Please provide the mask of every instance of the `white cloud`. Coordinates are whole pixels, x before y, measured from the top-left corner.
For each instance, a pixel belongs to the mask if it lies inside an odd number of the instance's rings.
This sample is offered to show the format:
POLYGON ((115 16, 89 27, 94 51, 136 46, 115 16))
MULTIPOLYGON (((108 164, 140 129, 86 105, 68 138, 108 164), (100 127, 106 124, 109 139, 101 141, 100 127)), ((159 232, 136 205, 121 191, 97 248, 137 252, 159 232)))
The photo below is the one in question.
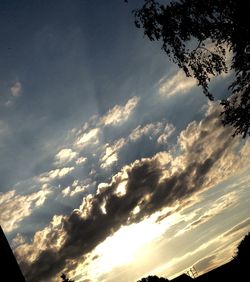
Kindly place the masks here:
POLYGON ((175 127, 171 124, 166 124, 165 128, 164 129, 160 135, 157 140, 157 143, 162 144, 168 143, 167 142, 169 138, 175 130, 175 127))
POLYGON ((166 143, 168 139, 174 131, 175 127, 164 120, 160 122, 150 123, 143 126, 139 126, 134 129, 129 135, 129 140, 132 141, 136 141, 142 137, 143 136, 149 136, 150 139, 157 139, 157 143, 162 144, 166 143))
POLYGON ((76 159, 75 163, 78 165, 85 163, 87 160, 87 158, 85 157, 80 157, 76 159))
POLYGON ((76 158, 77 154, 76 152, 72 151, 72 149, 63 149, 57 153, 55 159, 56 159, 56 163, 59 164, 64 164, 71 161, 76 158))
POLYGON ((127 120, 137 105, 139 101, 139 99, 138 97, 134 97, 130 99, 129 99, 126 104, 125 106, 121 106, 117 105, 110 109, 106 115, 104 115, 100 120, 102 125, 103 123, 105 126, 110 125, 116 125, 121 123, 127 120))
POLYGON ((42 174, 37 177, 40 182, 44 183, 49 182, 55 179, 60 178, 66 175, 75 169, 74 167, 66 167, 59 169, 55 169, 48 172, 46 172, 42 174))
POLYGON ((81 192, 84 192, 86 190, 87 186, 81 186, 79 185, 73 188, 73 189, 69 186, 62 190, 62 193, 63 197, 68 197, 66 196, 72 197, 81 192))
POLYGON ((169 97, 173 96, 177 94, 184 94, 197 85, 197 83, 195 79, 188 77, 186 77, 185 73, 181 70, 179 70, 173 75, 169 77, 169 76, 161 80, 160 79, 158 91, 161 95, 169 97))
POLYGON ((137 127, 130 133, 129 138, 131 141, 135 141, 139 139, 143 136, 151 134, 152 135, 150 136, 155 135, 159 132, 159 130, 156 125, 156 124, 151 123, 143 126, 140 125, 137 127))
POLYGON ((89 184, 85 185, 82 184, 79 180, 75 180, 72 184, 73 185, 69 186, 62 190, 62 193, 63 197, 68 197, 66 196, 72 197, 79 193, 83 192, 87 189, 89 188, 89 184))
POLYGON ((17 97, 21 95, 22 89, 22 85, 20 81, 15 82, 10 88, 11 94, 13 97, 17 97))
POLYGON ((101 166, 102 168, 106 168, 108 167, 118 160, 118 157, 117 153, 126 143, 125 139, 123 138, 122 138, 118 140, 112 145, 107 144, 106 147, 105 152, 102 158, 101 159, 101 166))
POLYGON ((127 138, 121 138, 115 141, 112 145, 108 144, 105 145, 105 151, 102 156, 100 161, 101 163, 101 168, 105 168, 109 167, 113 164, 118 161, 118 153, 120 149, 127 145, 131 142, 135 142, 144 136, 147 136, 151 140, 155 140, 159 144, 163 144, 167 143, 168 139, 174 131, 175 127, 171 124, 170 124, 165 121, 160 121, 162 122, 150 123, 143 126, 139 126, 132 130, 132 131, 127 138))
POLYGON ((43 205, 48 196, 52 192, 46 188, 45 189, 26 195, 18 195, 15 190, 10 191, 0 195, 0 221, 3 228, 5 232, 10 232, 18 227, 20 222, 26 217, 28 217, 33 211, 35 209, 43 205))
POLYGON ((76 145, 83 145, 83 146, 90 143, 90 141, 96 143, 100 142, 99 141, 98 136, 100 132, 100 128, 94 128, 88 131, 89 132, 84 132, 77 138, 76 145))

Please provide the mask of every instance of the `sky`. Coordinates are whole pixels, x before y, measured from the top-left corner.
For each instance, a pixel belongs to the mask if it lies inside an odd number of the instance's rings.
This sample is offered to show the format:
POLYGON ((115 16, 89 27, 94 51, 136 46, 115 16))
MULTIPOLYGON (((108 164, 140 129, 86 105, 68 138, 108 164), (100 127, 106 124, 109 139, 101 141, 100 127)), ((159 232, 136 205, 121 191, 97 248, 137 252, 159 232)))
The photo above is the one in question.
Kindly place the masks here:
POLYGON ((219 78, 212 79, 210 87, 216 98, 215 102, 209 103, 194 79, 186 77, 166 56, 157 42, 151 42, 134 25, 131 10, 141 7, 143 1, 93 0, 38 0, 34 1, 0 0, 0 176, 0 222, 28 282, 59 281, 62 271, 77 282, 95 282, 134 281, 151 274, 171 278, 193 267, 201 274, 231 259, 239 242, 250 229, 249 205, 250 197, 250 182, 249 167, 250 141, 239 137, 232 138, 232 128, 221 126, 219 99, 227 95, 227 87, 233 74, 226 74, 219 78))

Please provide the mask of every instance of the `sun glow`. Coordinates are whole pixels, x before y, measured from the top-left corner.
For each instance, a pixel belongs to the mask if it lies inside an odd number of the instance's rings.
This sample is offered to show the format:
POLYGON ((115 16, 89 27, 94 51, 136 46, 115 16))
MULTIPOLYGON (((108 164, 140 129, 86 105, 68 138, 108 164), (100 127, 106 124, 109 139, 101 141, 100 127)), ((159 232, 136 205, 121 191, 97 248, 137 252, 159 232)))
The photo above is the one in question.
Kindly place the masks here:
POLYGON ((123 265, 127 264, 134 260, 144 260, 151 259, 146 257, 143 250, 145 245, 155 240, 156 240, 166 232, 166 230, 176 222, 176 215, 172 215, 166 218, 159 223, 156 223, 156 218, 158 218, 160 213, 158 213, 140 223, 121 227, 116 233, 109 237, 94 250, 93 255, 94 257, 98 257, 89 265, 88 273, 93 280, 97 279, 101 275, 110 271, 114 268, 123 265))

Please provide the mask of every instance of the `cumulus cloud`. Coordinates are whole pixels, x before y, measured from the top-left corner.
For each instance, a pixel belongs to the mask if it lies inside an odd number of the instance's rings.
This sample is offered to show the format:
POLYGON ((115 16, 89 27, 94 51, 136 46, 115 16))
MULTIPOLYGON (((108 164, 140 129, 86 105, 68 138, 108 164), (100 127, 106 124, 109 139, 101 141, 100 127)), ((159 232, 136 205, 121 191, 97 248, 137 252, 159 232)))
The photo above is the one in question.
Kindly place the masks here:
MULTIPOLYGON (((84 123, 80 129, 75 128, 71 130, 72 146, 77 153, 82 150, 86 150, 88 146, 93 147, 102 146, 100 138, 103 132, 103 127, 110 125, 116 125, 125 122, 133 111, 137 104, 140 98, 134 97, 127 101, 127 103, 123 106, 117 105, 112 108, 104 115, 99 117, 95 115, 91 117, 88 121, 84 123)), ((80 159, 77 161, 79 162, 82 160, 80 159)))
POLYGON ((118 160, 118 156, 117 153, 126 143, 125 139, 123 138, 122 138, 118 140, 112 145, 106 144, 105 152, 104 153, 101 159, 101 168, 106 168, 110 166, 112 164, 118 160))
POLYGON ((42 183, 46 183, 56 179, 61 178, 65 176, 71 172, 76 168, 72 167, 63 167, 63 168, 51 170, 51 171, 43 173, 42 174, 38 176, 38 180, 42 183))
POLYGON ((237 153, 233 148, 240 143, 237 138, 231 138, 231 129, 222 127, 218 117, 218 111, 209 109, 204 119, 200 122, 192 122, 179 136, 177 149, 173 156, 169 153, 158 153, 154 157, 137 160, 131 164, 125 166, 113 177, 111 182, 101 186, 97 193, 87 195, 78 209, 69 216, 62 218, 60 232, 55 227, 51 236, 50 232, 46 236, 46 248, 37 248, 35 239, 29 248, 39 250, 34 260, 30 262, 27 256, 23 256, 23 269, 29 281, 40 281, 50 279, 65 267, 73 268, 69 260, 76 261, 91 252, 98 245, 123 226, 138 222, 144 219, 166 207, 183 207, 190 197, 222 181, 223 177, 230 175, 235 168, 234 162, 230 162, 231 165, 224 166, 228 159, 240 161, 237 153), (51 247, 51 243, 61 238, 53 236, 60 236, 61 231, 64 235, 57 248, 51 247), (217 177, 219 171, 223 170, 222 179, 217 177))
POLYGON ((127 120, 137 105, 139 101, 139 99, 138 97, 134 97, 130 99, 129 99, 125 105, 123 106, 116 105, 111 109, 110 109, 106 115, 104 115, 100 120, 102 125, 103 123, 105 126, 110 125, 116 125, 127 120))
POLYGON ((110 109, 107 113, 100 117, 96 116, 92 116, 89 120, 82 125, 80 129, 75 128, 70 131, 70 141, 68 147, 61 150, 55 155, 55 165, 64 165, 70 162, 74 161, 76 165, 80 165, 86 161, 88 157, 95 157, 99 154, 101 168, 106 169, 118 161, 118 153, 120 149, 130 142, 136 141, 143 136, 149 135, 149 138, 156 138, 157 143, 161 144, 167 140, 174 130, 173 126, 165 121, 148 124, 144 126, 140 126, 136 128, 126 137, 121 138, 106 144, 101 143, 101 138, 103 134, 103 128, 106 126, 111 126, 123 123, 128 120, 128 119, 133 112, 139 101, 139 97, 130 98, 125 105, 117 105, 110 109), (89 156, 94 149, 96 151, 89 156), (84 153, 85 157, 82 156, 84 153))
POLYGON ((117 140, 112 144, 106 144, 105 149, 101 157, 101 168, 107 168, 109 167, 118 161, 118 156, 119 152, 123 147, 139 140, 144 137, 146 137, 156 142, 156 144, 166 144, 171 134, 175 131, 175 127, 164 120, 160 122, 158 122, 145 124, 144 126, 139 126, 133 129, 129 134, 127 138, 121 138, 117 140))
POLYGON ((66 196, 72 197, 79 193, 83 192, 90 187, 89 179, 84 180, 86 181, 81 182, 78 180, 74 180, 71 186, 69 186, 62 190, 62 193, 63 197, 68 197, 66 196))
POLYGON ((143 136, 149 136, 150 139, 156 138, 157 139, 157 143, 161 144, 166 143, 168 139, 174 131, 175 127, 167 122, 163 120, 162 122, 149 123, 143 126, 139 126, 134 129, 129 135, 129 140, 132 141, 136 141, 142 137, 143 136))
MULTIPOLYGON (((16 248, 15 253, 18 260, 21 260, 24 256, 26 259, 25 263, 23 260, 21 267, 24 267, 28 264, 34 262, 39 255, 41 251, 44 251, 48 249, 55 251, 55 252, 59 250, 61 246, 66 240, 66 234, 63 228, 62 228, 64 217, 60 215, 54 215, 52 220, 49 225, 42 230, 35 233, 33 240, 33 244, 29 244, 27 243, 23 244, 16 248), (34 250, 34 246, 36 247, 34 250)), ((53 264, 50 265, 53 267, 53 264)))
POLYGON ((57 165, 58 164, 63 164, 67 163, 71 161, 77 157, 77 153, 73 151, 71 150, 73 149, 65 149, 67 148, 60 150, 56 155, 55 157, 57 165))
POLYGON ((100 128, 94 128, 85 133, 85 131, 77 138, 76 142, 76 146, 77 145, 83 146, 88 144, 93 141, 94 142, 98 143, 98 140, 99 142, 98 136, 100 132, 100 128))
POLYGON ((183 94, 187 92, 193 88, 197 85, 197 81, 195 79, 188 77, 187 78, 185 74, 182 70, 178 70, 176 73, 161 80, 160 79, 158 91, 161 95, 169 97, 173 96, 177 94, 183 94))
POLYGON ((21 95, 22 89, 22 85, 20 81, 15 82, 11 87, 10 90, 11 94, 13 97, 17 97, 21 95))
POLYGON ((18 195, 15 190, 10 191, 0 195, 0 221, 3 228, 5 232, 10 232, 17 228, 22 220, 27 217, 37 208, 43 205, 48 196, 51 192, 47 187, 41 190, 28 195, 18 195))

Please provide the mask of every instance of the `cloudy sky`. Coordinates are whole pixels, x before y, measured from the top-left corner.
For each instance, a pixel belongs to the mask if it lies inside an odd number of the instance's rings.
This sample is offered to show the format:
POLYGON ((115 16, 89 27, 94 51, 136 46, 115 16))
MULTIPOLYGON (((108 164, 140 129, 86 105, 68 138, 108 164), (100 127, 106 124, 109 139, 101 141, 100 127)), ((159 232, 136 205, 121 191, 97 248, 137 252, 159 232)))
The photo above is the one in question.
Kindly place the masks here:
MULTIPOLYGON (((0 0, 0 159, 0 221, 28 282, 49 281, 60 281, 60 275, 63 271, 78 282, 89 281, 120 282, 135 281, 144 276, 155 274, 171 278, 194 266, 200 274, 231 259, 239 240, 250 230, 249 204, 250 198, 250 182, 249 167, 250 141, 232 137, 232 129, 222 127, 219 118, 220 109, 217 102, 209 103, 193 79, 185 77, 160 49, 160 45, 143 37, 143 32, 135 28, 131 11, 142 4, 143 0, 134 0, 127 4, 120 0, 73 0, 37 1, 0 0)), ((211 88, 217 100, 226 95, 227 86, 233 74, 211 80, 211 88)))

